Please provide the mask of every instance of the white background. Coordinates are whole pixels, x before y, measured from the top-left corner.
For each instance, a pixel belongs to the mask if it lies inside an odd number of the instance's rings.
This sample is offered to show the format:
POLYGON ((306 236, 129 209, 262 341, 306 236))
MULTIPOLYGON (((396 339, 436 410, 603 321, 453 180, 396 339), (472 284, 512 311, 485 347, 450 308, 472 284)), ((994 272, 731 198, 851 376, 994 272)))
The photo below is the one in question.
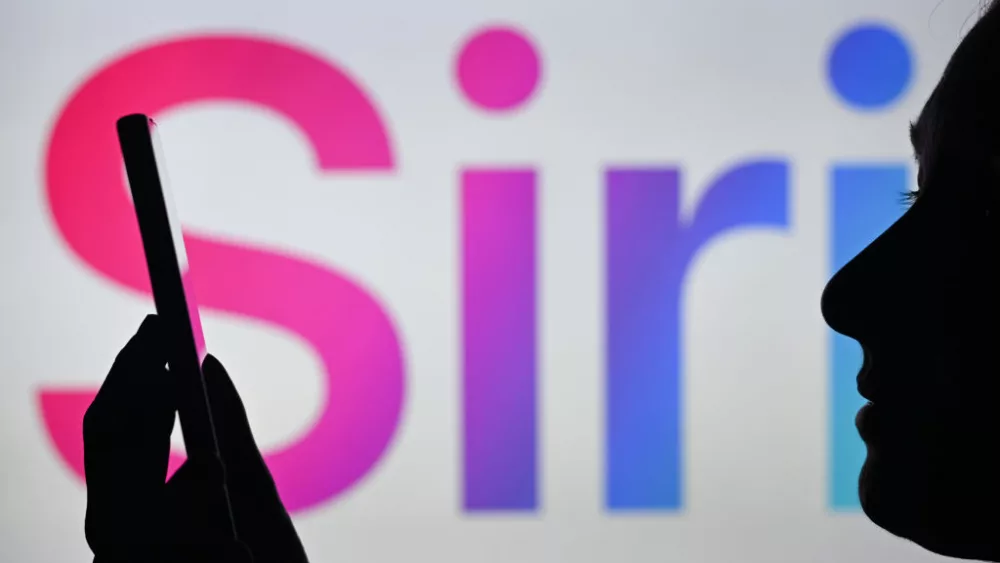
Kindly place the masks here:
MULTIPOLYGON (((314 256, 361 279, 385 304, 402 335, 408 388, 401 427, 381 463, 356 489, 295 521, 313 562, 785 562, 921 562, 939 559, 878 529, 859 514, 833 514, 827 507, 827 330, 819 313, 819 296, 828 275, 828 166, 837 159, 908 160, 907 121, 916 115, 977 8, 974 0, 580 0, 285 2, 178 0, 169 2, 17 0, 0 5, 0 378, 0 561, 85 562, 90 556, 82 533, 86 491, 50 448, 34 399, 39 384, 99 383, 115 355, 153 304, 106 283, 66 248, 48 214, 41 173, 48 130, 70 91, 106 61, 148 41, 204 31, 252 32, 304 45, 345 68, 362 82, 386 118, 399 158, 399 173, 379 179, 322 177, 313 170, 303 138, 274 116, 237 106, 195 105, 159 120, 173 187, 186 229, 314 256), (685 511, 663 516, 611 516, 602 511, 603 338, 602 169, 611 163, 682 164, 685 206, 692 208, 707 180, 739 159, 775 155, 794 163, 789 233, 751 232, 719 239, 699 256, 688 277, 685 320, 685 511), (540 250, 541 507, 534 516, 470 517, 460 511, 458 212, 456 173, 461 163, 527 163, 541 169, 540 250), (470 32, 493 21, 514 24, 531 34, 543 56, 542 90, 525 110, 505 118, 488 117, 467 104, 451 78, 456 48, 470 32), (918 61, 913 86, 891 111, 864 115, 845 108, 828 88, 824 65, 831 41, 848 26, 873 17, 903 31, 918 61)), ((274 447, 307 428, 317 410, 322 366, 309 348, 281 333, 204 311, 208 346, 234 373, 262 446, 274 447)))

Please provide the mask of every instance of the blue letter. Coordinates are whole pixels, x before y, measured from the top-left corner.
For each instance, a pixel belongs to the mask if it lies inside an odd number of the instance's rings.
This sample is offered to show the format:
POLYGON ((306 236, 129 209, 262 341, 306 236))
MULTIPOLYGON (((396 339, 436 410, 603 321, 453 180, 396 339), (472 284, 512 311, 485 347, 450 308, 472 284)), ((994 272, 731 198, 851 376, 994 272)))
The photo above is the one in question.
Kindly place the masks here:
MULTIPOLYGON (((900 165, 837 165, 833 170, 831 275, 842 267, 878 237, 899 218, 902 212, 901 197, 908 187, 908 168, 900 165)), ((830 330, 831 346, 830 366, 831 402, 831 456, 829 465, 831 503, 834 509, 856 509, 860 507, 857 490, 859 474, 866 455, 865 447, 854 427, 854 417, 865 401, 858 393, 856 378, 863 361, 860 346, 853 340, 830 330)))
POLYGON ((782 161, 749 162, 734 168, 716 180, 705 195, 691 224, 682 224, 679 215, 679 172, 675 169, 614 169, 607 172, 607 400, 606 505, 611 510, 674 510, 682 507, 680 380, 683 344, 680 326, 682 315, 682 287, 688 266, 698 250, 715 237, 738 227, 787 228, 788 165, 782 161))

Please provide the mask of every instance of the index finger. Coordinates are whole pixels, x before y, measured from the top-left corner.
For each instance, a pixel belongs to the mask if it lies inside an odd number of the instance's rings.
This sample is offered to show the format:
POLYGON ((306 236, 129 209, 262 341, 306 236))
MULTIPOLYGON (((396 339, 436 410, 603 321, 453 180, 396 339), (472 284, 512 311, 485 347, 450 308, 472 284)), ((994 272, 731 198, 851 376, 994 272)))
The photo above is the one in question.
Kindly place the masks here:
POLYGON ((101 388, 84 417, 84 463, 88 494, 86 525, 87 539, 95 553, 112 545, 138 544, 152 539, 156 506, 159 502, 165 481, 175 410, 159 319, 150 314, 118 355, 101 388))

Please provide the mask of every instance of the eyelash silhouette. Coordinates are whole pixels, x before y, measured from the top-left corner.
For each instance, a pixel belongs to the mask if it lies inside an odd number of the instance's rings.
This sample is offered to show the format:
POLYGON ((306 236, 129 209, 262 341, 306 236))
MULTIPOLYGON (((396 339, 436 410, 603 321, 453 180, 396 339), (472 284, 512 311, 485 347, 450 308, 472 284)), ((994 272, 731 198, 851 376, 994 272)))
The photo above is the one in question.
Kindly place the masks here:
POLYGON ((904 206, 909 207, 916 201, 920 194, 920 189, 916 190, 905 190, 900 193, 901 202, 904 206))

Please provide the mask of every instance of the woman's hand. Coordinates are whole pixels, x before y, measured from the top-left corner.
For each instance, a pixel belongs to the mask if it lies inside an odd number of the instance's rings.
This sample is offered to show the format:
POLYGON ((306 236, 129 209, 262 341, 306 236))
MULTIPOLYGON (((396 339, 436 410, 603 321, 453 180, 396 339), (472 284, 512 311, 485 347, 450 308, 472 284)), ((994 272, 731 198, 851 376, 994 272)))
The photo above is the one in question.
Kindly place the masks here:
POLYGON ((252 435, 243 404, 224 367, 211 355, 204 360, 203 371, 220 449, 221 461, 187 460, 167 482, 167 466, 177 403, 170 373, 166 369, 166 354, 159 319, 151 314, 120 353, 84 418, 85 471, 88 489, 86 536, 97 563, 232 561, 299 563, 308 559, 252 435), (223 486, 228 489, 236 537, 229 524, 223 486))

